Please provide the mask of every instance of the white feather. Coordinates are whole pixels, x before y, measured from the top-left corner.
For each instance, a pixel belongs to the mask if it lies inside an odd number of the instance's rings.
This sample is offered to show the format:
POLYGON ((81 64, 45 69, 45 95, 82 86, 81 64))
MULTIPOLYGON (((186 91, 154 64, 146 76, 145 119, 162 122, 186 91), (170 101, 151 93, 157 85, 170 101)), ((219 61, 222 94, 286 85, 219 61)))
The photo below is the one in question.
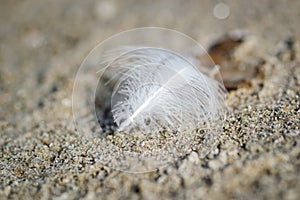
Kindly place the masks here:
POLYGON ((174 130, 190 128, 199 128, 198 125, 204 121, 209 121, 214 119, 224 107, 225 90, 221 84, 200 72, 190 61, 180 55, 167 50, 149 47, 124 47, 110 52, 105 61, 110 79, 106 84, 113 82, 114 86, 112 94, 112 112, 115 123, 119 126, 119 130, 128 131, 137 130, 151 132, 156 132, 165 129, 174 130))

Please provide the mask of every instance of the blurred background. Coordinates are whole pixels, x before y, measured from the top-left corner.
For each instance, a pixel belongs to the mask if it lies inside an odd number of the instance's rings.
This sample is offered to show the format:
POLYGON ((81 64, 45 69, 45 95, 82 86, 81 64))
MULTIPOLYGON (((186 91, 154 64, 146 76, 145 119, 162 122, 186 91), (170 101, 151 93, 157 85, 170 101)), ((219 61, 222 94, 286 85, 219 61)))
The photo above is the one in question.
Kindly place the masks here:
MULTIPOLYGON (((34 89, 41 86, 48 87, 43 82, 55 77, 48 75, 59 71, 57 76, 73 79, 77 69, 84 58, 91 49, 100 42, 109 37, 122 31, 137 27, 154 26, 169 28, 182 32, 195 39, 206 48, 214 41, 230 31, 241 30, 260 38, 265 42, 261 44, 262 48, 275 46, 278 41, 299 33, 300 2, 296 0, 255 0, 251 1, 229 0, 181 0, 146 1, 130 0, 122 1, 106 0, 102 1, 58 0, 47 0, 43 1, 35 0, 14 1, 2 0, 0 10, 0 89, 5 98, 1 98, 1 105, 6 104, 11 100, 8 94, 14 91, 15 99, 26 93, 33 98, 37 98, 34 93, 38 91, 43 93, 44 89, 40 91, 34 89)), ((32 107, 31 102, 27 102, 27 106, 32 107)))

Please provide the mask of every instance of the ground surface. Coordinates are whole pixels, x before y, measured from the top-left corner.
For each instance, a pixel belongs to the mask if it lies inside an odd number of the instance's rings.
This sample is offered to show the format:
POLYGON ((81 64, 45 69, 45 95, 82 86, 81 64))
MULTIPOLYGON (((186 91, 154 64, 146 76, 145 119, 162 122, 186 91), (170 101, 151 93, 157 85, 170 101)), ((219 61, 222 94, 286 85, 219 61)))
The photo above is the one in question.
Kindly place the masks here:
POLYGON ((122 1, 2 1, 0 9, 0 169, 0 199, 79 199, 184 199, 300 199, 300 39, 299 35, 300 5, 298 1, 229 1, 230 11, 229 19, 221 20, 214 17, 213 8, 216 2, 208 1, 164 1, 160 2, 122 1), (191 152, 165 168, 150 173, 132 174, 117 171, 103 165, 97 158, 97 152, 92 141, 80 138, 76 133, 72 118, 71 100, 73 83, 76 71, 86 55, 97 43, 118 32, 140 26, 159 26, 176 29, 189 35, 206 46, 229 31, 241 29, 250 33, 248 44, 238 51, 235 63, 247 66, 255 65, 256 75, 228 94, 227 101, 229 111, 215 148, 205 158, 200 158, 196 142, 191 145, 191 152))

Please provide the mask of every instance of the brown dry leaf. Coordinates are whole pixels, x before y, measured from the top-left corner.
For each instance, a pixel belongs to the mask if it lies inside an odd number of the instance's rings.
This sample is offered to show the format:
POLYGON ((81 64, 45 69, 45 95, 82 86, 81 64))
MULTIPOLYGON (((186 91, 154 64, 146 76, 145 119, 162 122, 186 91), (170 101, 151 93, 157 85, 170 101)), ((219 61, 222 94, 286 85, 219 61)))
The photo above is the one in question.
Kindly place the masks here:
MULTIPOLYGON (((248 36, 244 34, 233 32, 226 35, 214 42, 208 49, 208 53, 215 63, 220 66, 220 72, 221 72, 225 87, 229 90, 237 89, 240 84, 249 80, 254 77, 258 74, 258 67, 262 60, 259 55, 260 49, 258 52, 258 40, 253 36, 248 36)), ((209 63, 205 61, 209 58, 205 58, 202 54, 199 58, 202 61, 200 62, 209 63)))

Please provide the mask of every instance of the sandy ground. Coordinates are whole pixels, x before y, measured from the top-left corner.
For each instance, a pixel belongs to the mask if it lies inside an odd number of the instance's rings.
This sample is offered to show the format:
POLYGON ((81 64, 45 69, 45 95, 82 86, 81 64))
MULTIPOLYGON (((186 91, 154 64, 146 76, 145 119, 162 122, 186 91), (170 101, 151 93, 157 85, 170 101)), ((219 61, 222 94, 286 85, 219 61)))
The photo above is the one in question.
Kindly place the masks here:
POLYGON ((0 166, 0 199, 189 199, 300 199, 300 66, 300 38, 299 33, 300 1, 223 1, 230 7, 230 16, 223 20, 215 17, 213 13, 214 6, 220 1, 67 1, 9 1, 3 0, 0 7, 0 166), (230 31, 238 29, 248 32, 250 36, 246 38, 246 45, 239 50, 233 63, 244 66, 254 66, 257 73, 229 93, 227 100, 229 109, 226 120, 216 140, 216 144, 208 155, 201 158, 197 142, 191 143, 189 153, 181 157, 175 162, 166 167, 149 173, 135 174, 126 173, 114 170, 99 161, 99 154, 92 141, 76 134, 72 116, 72 90, 76 72, 80 64, 89 51, 99 42, 116 33, 132 28, 144 26, 157 26, 175 29, 192 37, 206 47, 230 31))

